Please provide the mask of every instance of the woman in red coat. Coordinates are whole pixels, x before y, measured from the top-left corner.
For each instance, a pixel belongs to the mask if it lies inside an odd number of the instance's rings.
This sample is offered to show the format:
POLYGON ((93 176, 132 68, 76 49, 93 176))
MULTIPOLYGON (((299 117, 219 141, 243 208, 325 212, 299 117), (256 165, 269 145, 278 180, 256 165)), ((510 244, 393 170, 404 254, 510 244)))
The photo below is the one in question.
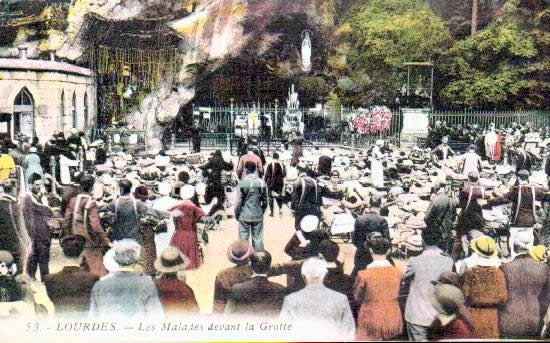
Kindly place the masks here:
POLYGON ((176 223, 176 230, 171 240, 170 245, 177 247, 182 253, 190 259, 190 265, 185 269, 197 269, 202 264, 202 260, 199 247, 196 233, 197 229, 196 223, 207 214, 190 200, 195 196, 195 188, 189 184, 181 188, 181 196, 184 201, 171 209, 170 211, 173 215, 176 223))

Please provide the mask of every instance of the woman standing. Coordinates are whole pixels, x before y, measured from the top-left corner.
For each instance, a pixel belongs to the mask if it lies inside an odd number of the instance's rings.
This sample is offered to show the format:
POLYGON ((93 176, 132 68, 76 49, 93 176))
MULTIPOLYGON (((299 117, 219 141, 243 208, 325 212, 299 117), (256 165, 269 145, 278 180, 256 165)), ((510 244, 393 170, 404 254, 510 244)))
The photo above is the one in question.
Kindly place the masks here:
POLYGON ((500 263, 495 241, 491 238, 487 236, 482 236, 472 241, 471 248, 475 254, 464 260, 466 269, 462 275, 462 290, 464 294, 467 306, 471 313, 474 328, 473 333, 473 338, 489 338, 496 339, 500 337, 498 313, 498 306, 504 304, 508 299, 506 281, 503 272, 499 269, 500 263))
POLYGON ((202 264, 202 260, 196 233, 197 229, 196 223, 207 214, 190 200, 195 197, 195 186, 187 185, 181 188, 181 197, 184 201, 176 206, 172 207, 170 211, 175 219, 176 225, 176 231, 173 236, 170 243, 173 246, 177 247, 184 255, 189 257, 190 263, 186 269, 197 269, 202 264))
POLYGON ((366 269, 359 272, 356 279, 353 294, 356 301, 359 306, 356 335, 357 340, 383 340, 394 339, 401 335, 403 327, 403 321, 398 299, 401 282, 401 271, 396 267, 391 265, 387 258, 387 254, 390 247, 390 242, 379 234, 374 234, 378 236, 368 239, 368 247, 373 258, 373 262, 368 265, 366 269))

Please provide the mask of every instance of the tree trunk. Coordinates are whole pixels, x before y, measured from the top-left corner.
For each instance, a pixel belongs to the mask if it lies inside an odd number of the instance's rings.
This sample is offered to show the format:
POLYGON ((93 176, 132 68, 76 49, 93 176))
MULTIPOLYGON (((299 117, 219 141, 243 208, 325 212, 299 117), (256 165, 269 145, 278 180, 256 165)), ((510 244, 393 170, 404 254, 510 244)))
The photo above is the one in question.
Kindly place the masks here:
POLYGON ((478 4, 479 0, 473 0, 472 12, 471 27, 471 35, 473 35, 477 32, 478 4))

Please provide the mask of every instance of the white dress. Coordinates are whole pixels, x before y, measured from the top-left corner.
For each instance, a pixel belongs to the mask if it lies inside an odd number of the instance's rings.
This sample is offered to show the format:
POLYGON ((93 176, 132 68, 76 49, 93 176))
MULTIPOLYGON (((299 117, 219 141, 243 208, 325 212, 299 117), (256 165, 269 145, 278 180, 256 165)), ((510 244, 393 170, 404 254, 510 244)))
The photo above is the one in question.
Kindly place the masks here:
POLYGON ((384 177, 382 161, 383 155, 378 147, 373 148, 371 163, 371 181, 374 187, 384 187, 384 177))
MULTIPOLYGON (((172 237, 175 231, 175 224, 172 216, 166 220, 167 226, 167 231, 162 233, 155 234, 155 244, 157 252, 157 255, 161 256, 160 255, 169 245, 172 237)), ((169 196, 164 196, 155 200, 152 204, 152 208, 156 210, 168 212, 171 208, 181 202, 169 196)))

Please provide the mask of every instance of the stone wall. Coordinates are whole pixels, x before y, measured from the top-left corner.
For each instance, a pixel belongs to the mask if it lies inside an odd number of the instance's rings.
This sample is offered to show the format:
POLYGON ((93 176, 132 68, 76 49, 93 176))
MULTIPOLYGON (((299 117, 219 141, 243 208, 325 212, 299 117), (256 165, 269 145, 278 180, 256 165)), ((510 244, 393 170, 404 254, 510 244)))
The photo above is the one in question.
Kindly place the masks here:
MULTIPOLYGON (((8 113, 13 114, 13 105, 16 97, 22 89, 26 88, 33 98, 34 104, 34 130, 41 143, 45 143, 53 134, 64 126, 63 130, 67 136, 73 127, 73 94, 76 95, 77 129, 86 131, 89 135, 95 126, 97 116, 96 95, 96 89, 94 81, 91 77, 54 71, 8 70, 0 68, 0 113, 8 113), (61 122, 61 96, 64 92, 65 104, 65 119, 61 122), (84 123, 85 95, 87 95, 88 105, 88 122, 84 123)), ((13 119, 10 126, 13 133, 13 119)))

